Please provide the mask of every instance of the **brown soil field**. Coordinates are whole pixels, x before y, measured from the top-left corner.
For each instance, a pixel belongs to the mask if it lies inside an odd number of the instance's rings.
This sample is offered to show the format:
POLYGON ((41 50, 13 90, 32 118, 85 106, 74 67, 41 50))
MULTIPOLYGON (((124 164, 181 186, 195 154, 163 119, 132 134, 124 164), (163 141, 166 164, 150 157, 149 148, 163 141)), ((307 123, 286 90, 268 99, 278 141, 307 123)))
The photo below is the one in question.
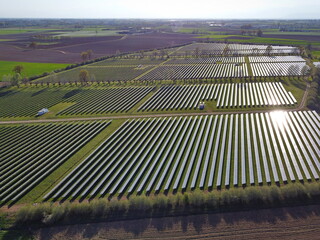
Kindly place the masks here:
POLYGON ((30 34, 23 35, 25 34, 10 35, 14 41, 0 43, 0 60, 3 61, 40 62, 53 63, 76 63, 81 61, 80 53, 89 49, 93 50, 94 54, 94 58, 115 54, 118 49, 121 53, 138 51, 143 50, 152 50, 156 48, 171 47, 191 42, 196 40, 192 34, 160 33, 147 33, 149 34, 134 35, 130 35, 120 38, 119 36, 72 38, 61 39, 58 44, 52 45, 41 45, 35 50, 26 48, 27 43, 30 42, 30 34))
POLYGON ((62 38, 58 40, 49 40, 51 41, 42 40, 24 39, 18 39, 14 41, 11 41, 10 44, 12 44, 16 46, 24 48, 29 45, 32 41, 35 41, 41 43, 55 43, 53 44, 43 45, 39 45, 38 48, 43 49, 49 49, 53 48, 69 46, 69 45, 84 44, 92 42, 105 41, 105 42, 110 41, 118 40, 122 38, 122 36, 118 35, 120 36, 112 36, 92 37, 86 37, 62 38))
POLYGON ((125 38, 123 38, 117 41, 113 41, 108 44, 103 41, 98 41, 93 43, 95 44, 90 43, 78 45, 71 45, 67 47, 55 48, 66 52, 78 53, 86 49, 92 49, 94 53, 101 53, 109 55, 110 54, 115 54, 118 49, 122 53, 126 52, 130 52, 142 50, 152 50, 156 48, 168 47, 172 47, 178 45, 191 42, 196 39, 193 39, 194 35, 180 34, 153 33, 155 34, 131 35, 129 35, 125 38))
POLYGON ((66 53, 61 51, 46 49, 38 49, 34 50, 19 48, 11 45, 5 44, 0 44, 0 61, 16 61, 21 62, 54 63, 72 63, 80 61, 80 53, 66 53))
POLYGON ((43 228, 34 232, 37 239, 41 240, 60 239, 231 239, 244 239, 248 240, 265 239, 320 239, 320 209, 318 205, 313 206, 306 206, 286 208, 257 210, 216 214, 205 214, 189 216, 173 217, 120 221, 104 223, 81 224, 77 225, 61 226, 43 228))

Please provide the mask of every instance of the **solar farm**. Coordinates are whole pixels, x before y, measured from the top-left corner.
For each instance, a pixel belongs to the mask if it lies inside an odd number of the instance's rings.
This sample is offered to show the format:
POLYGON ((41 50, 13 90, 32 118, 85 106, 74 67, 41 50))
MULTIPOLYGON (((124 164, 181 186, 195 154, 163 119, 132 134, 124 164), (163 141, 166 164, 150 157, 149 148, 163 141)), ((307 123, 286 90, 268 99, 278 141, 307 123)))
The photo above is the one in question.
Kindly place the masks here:
POLYGON ((261 106, 284 106, 295 105, 297 101, 291 92, 287 92, 281 83, 277 82, 261 82, 259 83, 237 83, 194 85, 166 86, 161 87, 150 99, 140 106, 138 110, 146 111, 194 109, 198 109, 199 102, 204 101, 216 101, 216 106, 219 108, 236 108, 261 106))
POLYGON ((221 115, 216 116, 176 117, 131 120, 125 123, 76 168, 52 189, 44 198, 96 197, 115 194, 172 191, 180 191, 198 188, 205 189, 232 185, 236 186, 269 183, 279 183, 319 179, 320 163, 319 139, 320 135, 320 120, 317 113, 309 111, 301 112, 281 112, 221 115))
POLYGON ((0 197, 1 201, 15 200, 18 199, 43 180, 47 176, 55 170, 72 156, 75 152, 86 144, 100 132, 110 124, 110 122, 90 122, 88 123, 69 123, 57 124, 35 125, 29 125, 1 127, 1 177, 1 182, 0 197))
POLYGON ((306 107, 308 79, 311 67, 294 46, 249 45, 216 43, 195 43, 175 48, 166 56, 154 55, 151 51, 144 56, 132 55, 119 56, 47 76, 32 83, 0 90, 0 200, 3 204, 14 202, 42 201, 79 200, 106 197, 140 195, 172 194, 197 190, 216 191, 253 186, 281 186, 298 182, 313 182, 319 180, 320 168, 320 118, 318 113, 306 107), (87 70, 90 78, 84 83, 78 81, 80 70, 87 70), (35 116, 38 110, 48 108, 49 112, 41 116, 35 116))

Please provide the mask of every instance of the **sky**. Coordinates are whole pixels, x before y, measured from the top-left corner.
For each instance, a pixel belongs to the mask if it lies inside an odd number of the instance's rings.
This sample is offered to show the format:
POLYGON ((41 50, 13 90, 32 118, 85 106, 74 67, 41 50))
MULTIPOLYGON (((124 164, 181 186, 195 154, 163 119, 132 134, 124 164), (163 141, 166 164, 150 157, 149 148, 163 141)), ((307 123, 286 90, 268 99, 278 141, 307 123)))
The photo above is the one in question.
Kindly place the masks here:
POLYGON ((320 0, 309 0, 305 1, 299 0, 156 0, 78 0, 0 0, 1 7, 0 10, 0 18, 154 18, 177 19, 181 18, 224 19, 229 18, 236 19, 319 19, 320 4, 320 0))

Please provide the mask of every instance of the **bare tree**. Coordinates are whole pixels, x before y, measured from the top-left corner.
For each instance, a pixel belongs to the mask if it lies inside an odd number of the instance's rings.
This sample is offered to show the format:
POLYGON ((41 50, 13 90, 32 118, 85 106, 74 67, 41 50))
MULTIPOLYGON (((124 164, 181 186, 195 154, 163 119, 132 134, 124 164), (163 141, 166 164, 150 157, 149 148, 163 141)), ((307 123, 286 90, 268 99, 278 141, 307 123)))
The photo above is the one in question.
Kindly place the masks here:
POLYGON ((158 51, 155 49, 154 48, 152 55, 153 59, 157 59, 156 58, 158 55, 158 51))
POLYGON ((266 53, 269 57, 273 49, 272 45, 268 45, 266 49, 266 53))
POLYGON ((288 76, 292 76, 295 75, 295 66, 294 65, 290 65, 287 70, 287 74, 288 76))
POLYGON ((144 56, 144 51, 142 49, 139 53, 140 58, 143 59, 145 55, 144 56))
POLYGON ((37 43, 33 41, 33 42, 30 43, 28 47, 35 50, 37 48, 38 44, 37 43))
POLYGON ((120 50, 116 50, 116 53, 115 54, 117 57, 120 56, 121 53, 120 50))
POLYGON ((89 60, 91 60, 93 55, 93 51, 91 50, 87 50, 87 55, 89 60))
POLYGON ((79 81, 82 83, 80 84, 84 84, 88 81, 89 77, 89 72, 87 71, 88 70, 82 69, 79 74, 79 81))
POLYGON ((88 52, 85 51, 81 53, 81 58, 83 62, 87 61, 88 59, 88 52))
POLYGON ((223 50, 222 54, 225 56, 229 54, 230 50, 229 45, 228 43, 223 50))
POLYGON ((198 58, 200 54, 200 50, 199 47, 196 47, 194 51, 194 54, 196 58, 198 58))
POLYGON ((164 59, 164 57, 166 54, 165 50, 163 49, 161 49, 160 52, 161 59, 164 59))
POLYGON ((308 75, 309 71, 309 67, 306 65, 302 67, 301 71, 301 75, 304 77, 308 75))

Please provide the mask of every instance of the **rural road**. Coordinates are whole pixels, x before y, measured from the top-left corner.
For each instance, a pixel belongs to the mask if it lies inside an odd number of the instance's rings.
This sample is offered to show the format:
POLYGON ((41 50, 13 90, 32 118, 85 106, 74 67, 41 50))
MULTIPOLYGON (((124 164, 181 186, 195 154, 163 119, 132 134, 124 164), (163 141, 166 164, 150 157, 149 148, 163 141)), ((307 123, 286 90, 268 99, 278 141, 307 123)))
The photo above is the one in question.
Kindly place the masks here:
MULTIPOLYGON (((29 120, 22 120, 16 121, 12 120, 6 121, 0 121, 0 124, 9 124, 36 123, 57 122, 61 122, 84 121, 97 120, 120 119, 135 119, 140 118, 161 117, 165 117, 188 116, 211 115, 233 114, 250 113, 261 113, 273 111, 277 110, 279 109, 269 109, 267 110, 241 110, 237 111, 219 112, 215 112, 193 113, 168 113, 160 114, 154 113, 156 114, 140 115, 122 115, 114 116, 92 117, 75 118, 55 119, 51 119, 29 120)), ((308 84, 300 105, 296 108, 292 109, 280 109, 278 110, 285 111, 295 111, 302 110, 306 104, 307 96, 309 92, 310 84, 308 84)))

